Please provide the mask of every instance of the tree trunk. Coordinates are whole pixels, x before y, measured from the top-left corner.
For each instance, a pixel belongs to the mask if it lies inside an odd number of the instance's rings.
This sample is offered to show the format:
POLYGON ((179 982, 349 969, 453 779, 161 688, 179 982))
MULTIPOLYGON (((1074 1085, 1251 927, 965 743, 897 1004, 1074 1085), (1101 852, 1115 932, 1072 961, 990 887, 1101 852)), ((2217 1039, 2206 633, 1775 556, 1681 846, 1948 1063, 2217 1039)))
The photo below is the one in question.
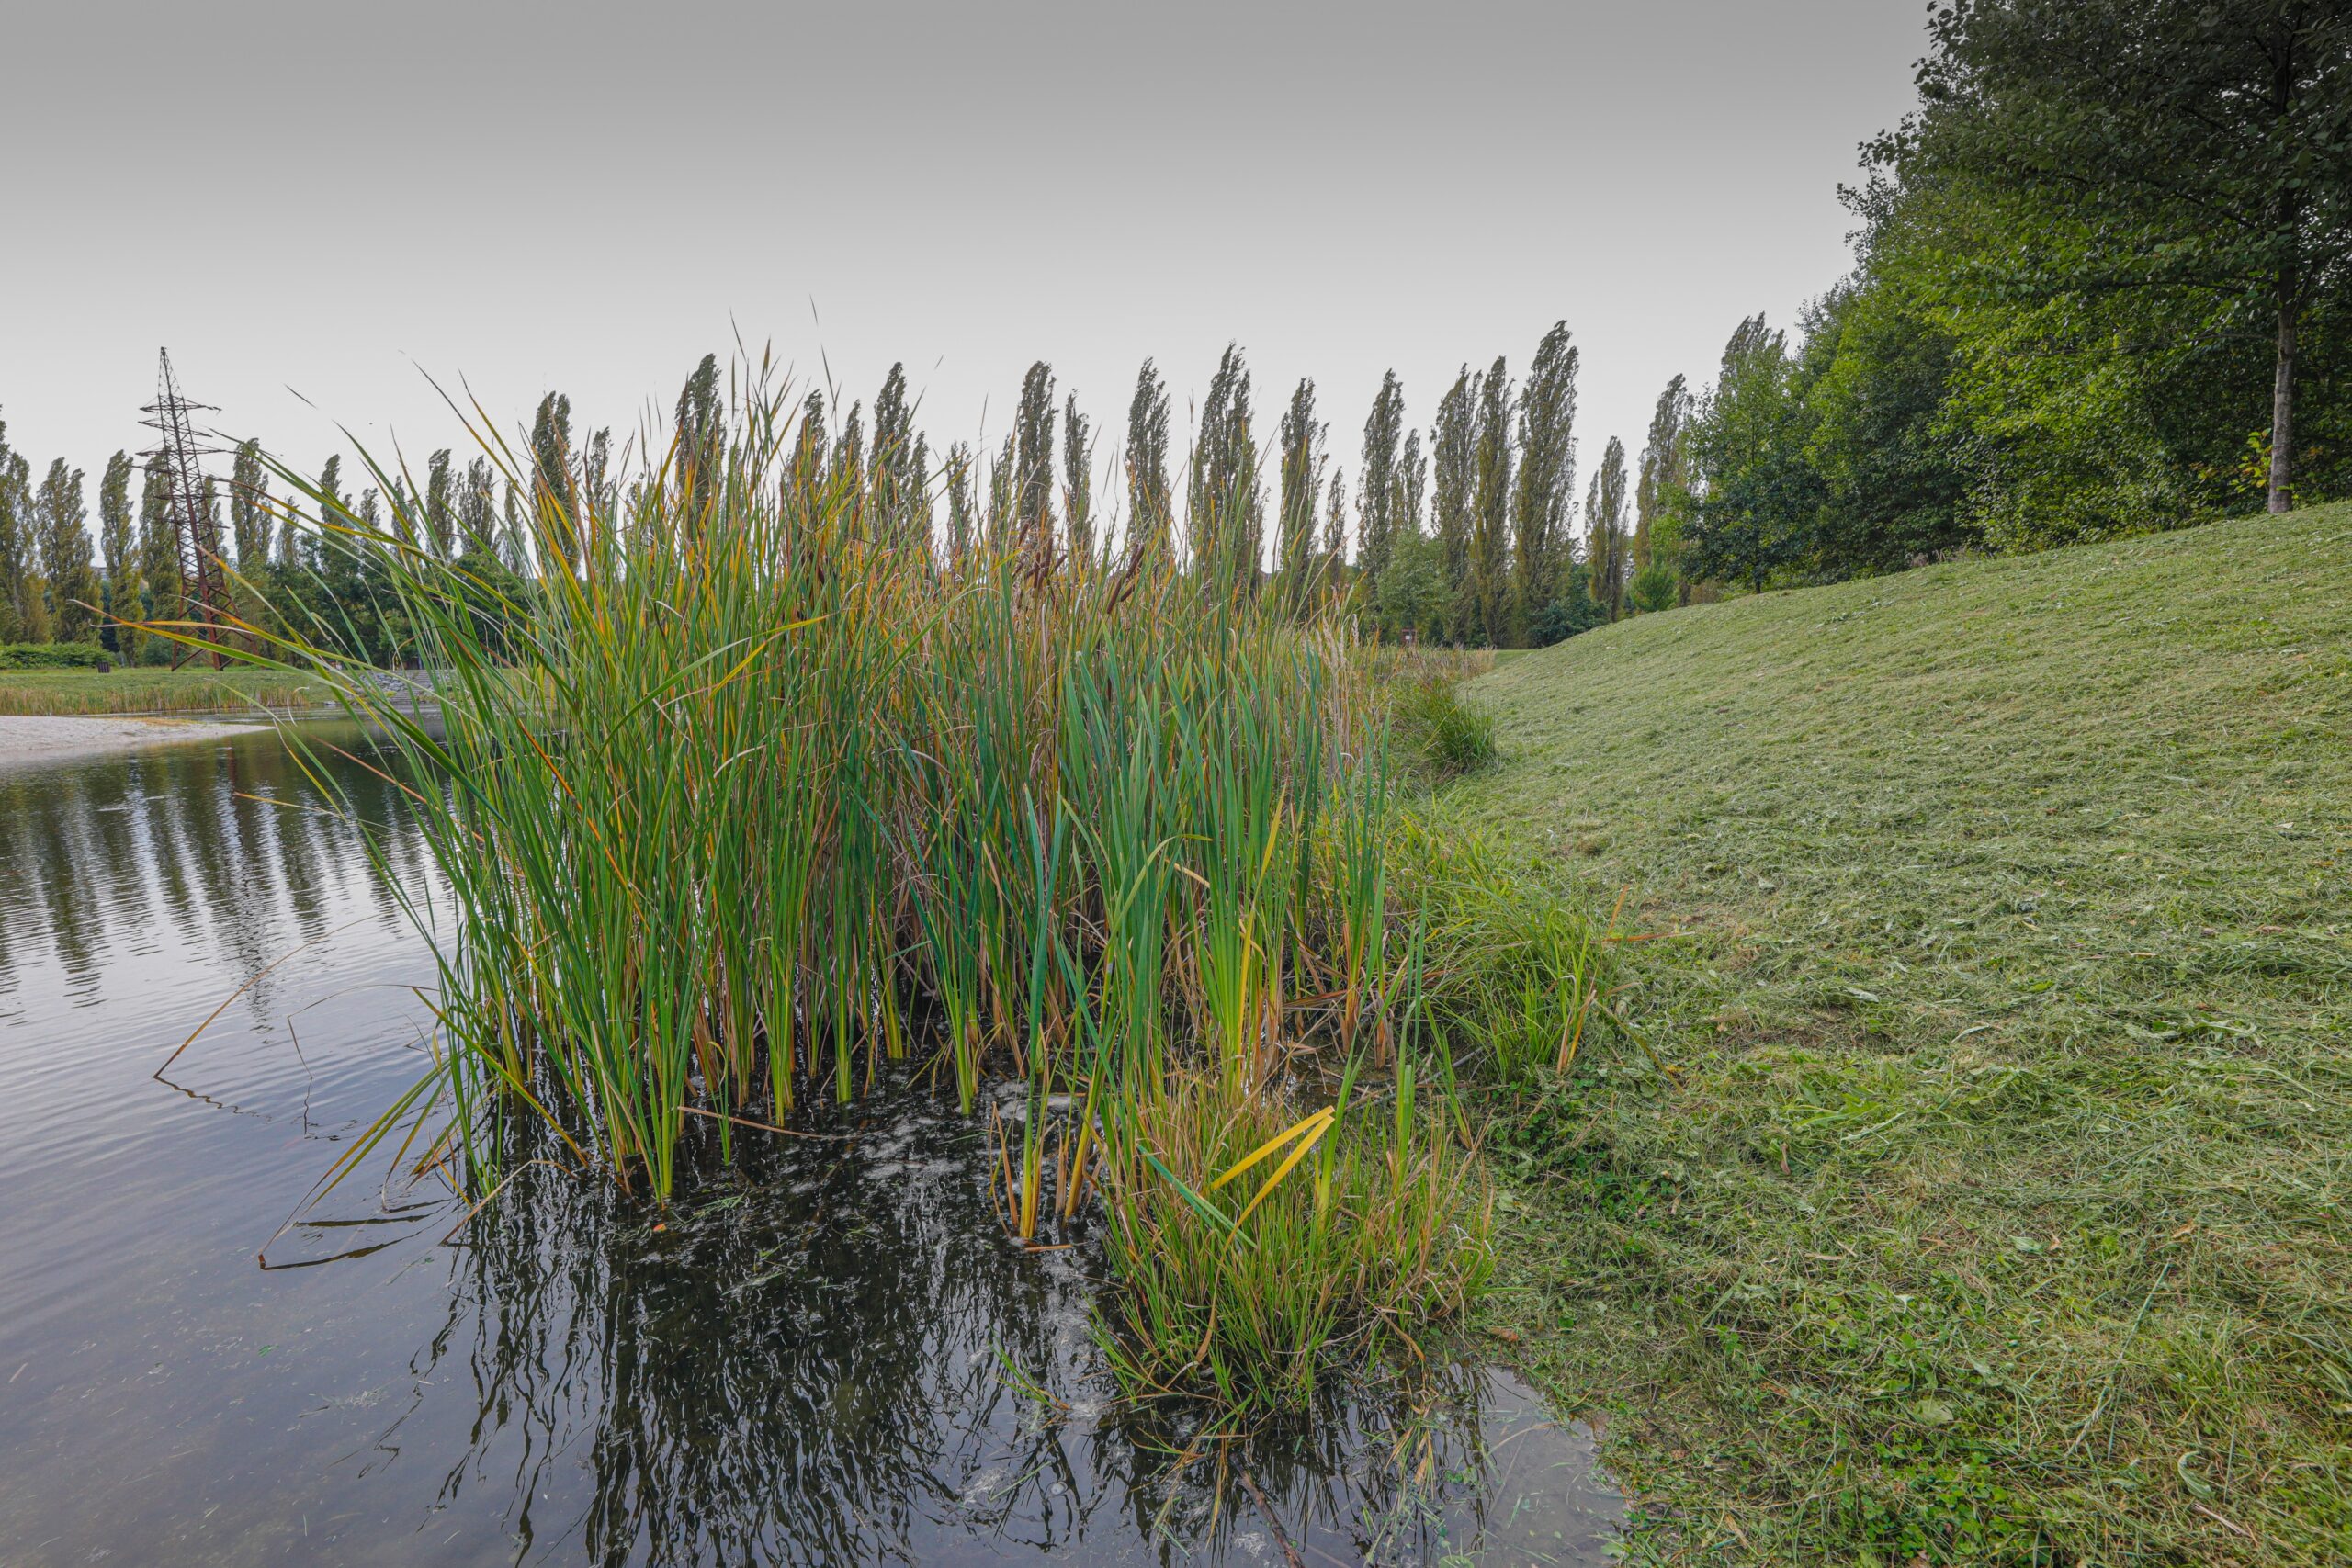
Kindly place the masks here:
POLYGON ((2275 515, 2291 510, 2291 479, 2293 383, 2300 299, 2293 285, 2283 278, 2279 293, 2267 500, 2267 511, 2275 515))

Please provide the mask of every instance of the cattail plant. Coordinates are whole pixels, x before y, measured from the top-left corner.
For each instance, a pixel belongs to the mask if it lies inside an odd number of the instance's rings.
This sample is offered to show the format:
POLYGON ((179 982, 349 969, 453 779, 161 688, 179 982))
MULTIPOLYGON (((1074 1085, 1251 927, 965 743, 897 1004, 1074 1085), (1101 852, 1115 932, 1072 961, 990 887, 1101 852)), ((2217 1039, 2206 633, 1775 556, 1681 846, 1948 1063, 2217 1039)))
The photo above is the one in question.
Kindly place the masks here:
MULTIPOLYGON (((1426 1113, 1395 1054, 1415 1032, 1457 1036, 1480 1015, 1468 1000, 1430 1004, 1446 971, 1427 933, 1392 942, 1397 887, 1385 864, 1399 827, 1380 711, 1337 606, 1288 607, 1223 555, 1188 570, 1174 551, 1136 550, 1116 565, 1033 535, 944 558, 869 504, 858 466, 794 463, 802 403, 765 367, 741 377, 728 418, 594 493, 546 474, 525 479, 537 576, 519 593, 419 548, 420 518, 371 528, 314 492, 299 524, 326 549, 365 553, 411 631, 434 724, 324 636, 282 631, 246 660, 307 671, 391 737, 389 769, 413 801, 448 907, 414 910, 439 963, 437 1101, 455 1109, 441 1151, 477 1193, 493 1191, 524 1125, 550 1129, 566 1159, 664 1200, 680 1181, 682 1146, 787 1120, 808 1094, 852 1100, 902 1055, 939 1075, 968 1112, 990 1076, 1021 1080, 1026 1111, 1001 1142, 1009 1223, 1026 1240, 1098 1183, 1118 1222, 1114 1257, 1139 1291, 1206 1290, 1132 1342, 1164 1348, 1198 1331, 1197 1304, 1317 1268, 1310 1303, 1208 1316, 1248 1337, 1212 1344, 1228 1393, 1291 1389, 1340 1320, 1404 1322, 1456 1305, 1483 1272, 1483 1213, 1453 1121, 1426 1113), (1393 1074, 1394 1117, 1368 1121, 1327 1086, 1363 1060, 1393 1074), (1252 1143, 1315 1118, 1254 1182, 1217 1183, 1252 1143), (1233 1370, 1262 1350, 1288 1370, 1271 1379, 1233 1370)), ((1142 1376, 1178 1381, 1185 1361, 1136 1350, 1142 1376)))

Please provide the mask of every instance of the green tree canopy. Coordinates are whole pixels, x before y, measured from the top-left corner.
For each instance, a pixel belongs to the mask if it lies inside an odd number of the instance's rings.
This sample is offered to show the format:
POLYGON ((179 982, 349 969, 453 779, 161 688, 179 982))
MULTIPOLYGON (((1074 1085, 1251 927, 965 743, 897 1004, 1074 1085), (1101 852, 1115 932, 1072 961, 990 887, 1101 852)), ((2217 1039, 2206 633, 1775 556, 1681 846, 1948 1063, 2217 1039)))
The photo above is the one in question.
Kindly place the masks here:
POLYGON ((1955 0, 1930 13, 1931 53, 1920 69, 1921 111, 1876 147, 1878 162, 1907 181, 1963 180, 2003 207, 2005 242, 1977 252, 1970 265, 1980 287, 2021 299, 2149 289, 2207 291, 2268 314, 2275 360, 2267 486, 2270 511, 2291 505, 2297 353, 2308 312, 2352 260, 2352 7, 2329 0, 1955 0))

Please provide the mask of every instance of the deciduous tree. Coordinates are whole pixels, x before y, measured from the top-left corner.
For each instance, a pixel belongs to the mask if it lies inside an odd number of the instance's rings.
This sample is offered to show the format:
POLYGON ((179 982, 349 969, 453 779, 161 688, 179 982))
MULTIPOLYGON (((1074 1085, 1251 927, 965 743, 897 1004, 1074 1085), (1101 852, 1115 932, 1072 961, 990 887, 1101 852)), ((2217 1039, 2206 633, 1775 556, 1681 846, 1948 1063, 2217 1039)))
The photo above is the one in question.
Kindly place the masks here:
POLYGON ((130 491, 134 461, 126 451, 119 450, 109 458, 99 488, 100 554, 104 575, 104 604, 108 620, 100 628, 100 642, 116 653, 128 653, 117 620, 137 618, 133 517, 130 491))
POLYGON ((488 559, 497 553, 496 471, 486 457, 471 457, 465 472, 463 487, 459 494, 457 516, 460 553, 488 559))
POLYGON ((903 363, 893 363, 875 402, 871 454, 867 467, 876 536, 901 547, 929 548, 929 505, 927 491, 927 449, 912 425, 913 415, 903 363))
POLYGON ((1363 427, 1358 493, 1359 516, 1357 570, 1368 592, 1376 598, 1378 578, 1386 564, 1397 529, 1399 444, 1404 432, 1404 403, 1400 383, 1394 369, 1386 371, 1363 427))
POLYGON ((1315 573, 1315 545, 1325 456, 1323 449, 1324 425, 1315 418, 1315 389, 1311 378, 1301 378, 1280 424, 1279 522, 1277 570, 1284 600, 1295 610, 1306 603, 1315 573))
POLYGON ((2319 295, 2352 260, 2352 7, 2325 0, 1955 0, 1930 13, 1931 52, 1919 70, 1922 111, 1875 148, 1878 160, 1913 180, 1955 177, 2022 198, 2008 216, 2009 241, 1975 257, 1973 269, 1985 288, 2020 297, 2187 288, 2260 303, 2270 320, 2274 348, 2267 504, 2276 513, 2291 505, 2297 357, 2306 317, 2319 295))
POLYGON ((40 525, 40 562, 46 583, 52 637, 59 641, 80 641, 96 626, 96 604, 101 592, 93 569, 83 472, 60 458, 53 461, 39 490, 36 503, 40 525))
POLYGON ((1193 451, 1187 501, 1190 544, 1195 562, 1204 570, 1223 574, 1238 592, 1255 595, 1262 563, 1262 489, 1252 423, 1250 374, 1238 345, 1228 344, 1209 384, 1193 451))
POLYGON ((29 601, 37 597, 32 561, 32 522, 26 460, 7 446, 6 421, 0 421, 0 642, 29 640, 29 601))
POLYGON ((1487 646, 1503 646, 1509 628, 1510 559, 1510 508, 1512 463, 1511 416, 1514 391, 1502 355, 1478 381, 1473 509, 1468 581, 1474 637, 1487 646))
POLYGON ((1694 582, 1714 580, 1758 586, 1804 560, 1823 497, 1821 479, 1805 455, 1810 428, 1803 398, 1802 367, 1787 352, 1785 333, 1770 327, 1761 314, 1746 319, 1726 344, 1716 383, 1701 404, 1690 433, 1690 457, 1702 494, 1683 533, 1684 574, 1694 582))
POLYGON ((1173 517, 1169 472, 1170 397, 1151 359, 1147 358, 1141 367, 1128 412, 1125 459, 1127 479, 1127 535, 1132 547, 1163 556, 1167 553, 1173 517))
POLYGON ((432 555, 446 561, 453 557, 457 534, 458 502, 453 473, 453 451, 444 447, 430 454, 424 504, 425 535, 432 555))
POLYGON ((1474 510, 1477 472, 1476 385, 1465 364, 1438 405, 1430 439, 1433 527, 1440 552, 1446 599, 1446 635, 1456 642, 1476 641, 1482 633, 1471 626, 1475 607, 1469 592, 1474 510))
POLYGON ((1024 376, 1016 408, 1014 431, 1016 473, 1014 504, 1023 550, 1043 549, 1053 535, 1052 491, 1056 477, 1054 463, 1054 377, 1050 365, 1041 360, 1034 363, 1024 376))
POLYGON ((1629 534, 1625 515, 1627 480, 1623 442, 1612 435, 1607 443, 1600 470, 1595 474, 1587 504, 1587 559, 1591 596, 1611 622, 1623 615, 1626 586, 1631 574, 1629 534))
POLYGON ((948 507, 947 557, 951 568, 960 568, 967 558, 978 536, 979 522, 976 502, 976 456, 969 443, 953 442, 946 452, 944 478, 948 507))
POLYGON ((721 465, 722 413, 716 354, 707 354, 684 382, 675 406, 673 472, 695 527, 701 527, 721 465))
POLYGON ((1684 376, 1677 373, 1658 397, 1649 426, 1635 488, 1635 521, 1632 557, 1637 571, 1650 565, 1662 542, 1670 557, 1672 539, 1661 541, 1659 534, 1670 509, 1687 496, 1690 477, 1685 438, 1694 405, 1684 376))
POLYGON ((1062 502, 1067 526, 1068 547, 1072 556, 1081 561, 1091 558, 1094 548, 1095 522, 1091 496, 1091 467, 1094 450, 1087 416, 1080 411, 1074 391, 1068 396, 1063 409, 1061 444, 1063 470, 1062 502))
MULTIPOLYGON (((146 467, 141 490, 139 520, 139 572, 141 582, 141 604, 145 620, 160 621, 183 617, 182 589, 176 536, 171 513, 174 483, 168 468, 159 461, 146 467)), ((287 547, 290 550, 295 533, 290 528, 286 531, 287 547)))
POLYGON ((228 498, 235 561, 240 571, 254 570, 268 562, 274 522, 267 497, 267 475, 257 439, 250 439, 238 445, 232 464, 228 498))
POLYGON ((1534 616, 1557 595, 1568 555, 1575 468, 1575 423, 1578 355, 1564 321, 1556 323, 1541 340, 1520 400, 1518 469, 1512 499, 1513 567, 1510 621, 1512 641, 1525 643, 1534 616))

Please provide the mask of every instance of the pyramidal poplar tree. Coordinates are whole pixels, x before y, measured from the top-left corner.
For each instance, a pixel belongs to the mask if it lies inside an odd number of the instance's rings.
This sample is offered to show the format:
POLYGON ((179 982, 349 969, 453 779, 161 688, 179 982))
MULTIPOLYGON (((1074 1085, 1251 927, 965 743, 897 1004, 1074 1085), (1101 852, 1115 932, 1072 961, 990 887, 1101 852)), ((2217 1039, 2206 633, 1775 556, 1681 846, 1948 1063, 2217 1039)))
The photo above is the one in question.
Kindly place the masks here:
POLYGON ((1326 493, 1323 542, 1319 557, 1319 588, 1324 596, 1334 599, 1341 597, 1348 588, 1345 554, 1347 528, 1347 506, 1343 474, 1336 465, 1329 475, 1326 493))
POLYGON ((673 469, 687 514, 698 526, 711 502, 720 468, 722 431, 718 365, 715 354, 706 354, 683 385, 674 409, 673 469))
POLYGON ((1555 323, 1540 343, 1520 400, 1518 470, 1512 509, 1514 561, 1510 616, 1511 641, 1525 646, 1536 616, 1558 595, 1569 551, 1576 450, 1574 431, 1578 354, 1564 321, 1555 323))
POLYGON ((902 547, 928 547, 927 452, 922 438, 915 433, 903 362, 891 366, 874 405, 872 444, 867 467, 874 529, 877 538, 902 547))
POLYGON ((248 439, 237 446, 232 463, 228 501, 232 527, 232 544, 237 567, 242 571, 256 569, 268 559, 273 520, 268 505, 266 471, 256 439, 248 439))
POLYGON ((826 480, 829 491, 846 498, 854 517, 865 515, 865 495, 864 415, 862 400, 854 400, 837 439, 832 443, 826 480))
POLYGON ((1508 636, 1510 560, 1509 517, 1512 457, 1512 384, 1500 355, 1478 382, 1474 469, 1475 475, 1469 574, 1476 637, 1487 646, 1501 646, 1508 636))
POLYGON ((453 452, 447 447, 432 452, 428 461, 424 509, 427 547, 436 558, 447 560, 452 558, 457 526, 458 502, 453 473, 453 452))
POLYGON ((130 491, 134 462, 127 452, 119 450, 109 458, 99 485, 99 544, 104 576, 102 606, 107 617, 100 629, 100 640, 111 652, 128 654, 123 630, 116 622, 137 617, 132 503, 130 491))
POLYGON ((1087 416, 1080 412, 1074 391, 1067 396, 1062 417, 1063 511, 1067 525, 1068 547, 1072 556, 1081 561, 1092 558, 1095 526, 1091 484, 1093 450, 1087 416))
POLYGON ((1011 547, 1016 541, 1021 494, 1019 456, 1016 433, 1008 433, 989 470, 985 527, 986 537, 991 549, 1011 547))
POLYGON ((1624 513, 1628 488, 1623 442, 1612 435, 1607 444, 1600 470, 1595 476, 1587 501, 1588 559, 1591 595, 1611 622, 1623 617, 1631 556, 1624 513))
MULTIPOLYGON (((176 536, 171 515, 173 483, 168 468, 159 462, 147 467, 141 488, 139 515, 138 552, 141 607, 144 620, 156 621, 180 618, 183 613, 180 572, 176 536)), ((285 536, 290 543, 295 535, 289 528, 285 536)))
MULTIPOLYGON (((457 518, 460 555, 487 558, 495 554, 497 528, 495 511, 495 471, 486 457, 477 457, 469 460, 458 498, 457 518)), ((286 553, 290 557, 294 531, 288 528, 282 533, 287 544, 286 553)))
POLYGON ((0 643, 28 640, 26 601, 30 589, 30 521, 25 460, 7 446, 6 420, 0 420, 0 643))
POLYGON ((84 488, 85 473, 61 458, 53 460, 36 498, 40 523, 40 562, 47 587, 52 637, 61 642, 83 640, 93 633, 97 624, 98 581, 93 566, 84 488))
POLYGON ((1280 426, 1279 522, 1277 571, 1283 601, 1295 610, 1304 606, 1310 596, 1315 570, 1315 543, 1325 457, 1322 448, 1324 426, 1315 418, 1315 387, 1311 378, 1302 378, 1293 395, 1280 426))
POLYGON ((593 506, 594 515, 608 519, 617 517, 619 511, 617 479, 612 469, 610 426, 598 428, 582 447, 579 461, 580 486, 584 504, 593 506))
POLYGON ((812 495, 823 484, 828 469, 829 436, 825 423, 825 400, 822 392, 812 390, 804 400, 788 467, 791 485, 803 496, 812 495))
POLYGON ((1193 451, 1187 501, 1189 544, 1198 566, 1223 575, 1238 592, 1253 597, 1258 590, 1262 559, 1263 499, 1250 399, 1250 377, 1238 344, 1228 344, 1209 384, 1193 451))
POLYGON ((1690 479, 1686 435, 1694 407, 1684 375, 1677 374, 1657 398, 1640 463, 1635 489, 1635 519, 1632 550, 1633 568, 1637 573, 1651 565, 1657 550, 1659 525, 1688 488, 1690 479))
POLYGON ((1386 371, 1363 430, 1363 463, 1359 472, 1357 570, 1367 596, 1376 595, 1379 577, 1390 556, 1397 528, 1399 444, 1403 437, 1404 406, 1401 385, 1394 369, 1386 371))
POLYGON ((1034 363, 1025 374, 1016 407, 1014 432, 1014 485, 1012 502, 1022 547, 1026 550, 1040 548, 1052 537, 1053 521, 1051 496, 1056 477, 1054 466, 1054 377, 1050 365, 1041 360, 1034 363))
POLYGON ((1471 536, 1476 471, 1476 381, 1464 364, 1453 385, 1440 400, 1430 435, 1431 505, 1442 570, 1446 636, 1456 644, 1476 640, 1479 633, 1470 626, 1476 609, 1470 592, 1471 536))
POLYGON ((1170 399, 1152 359, 1147 358, 1141 366, 1128 412, 1125 461, 1127 481, 1127 535, 1132 547, 1162 556, 1167 554, 1173 520, 1168 465, 1170 399))
POLYGON ((979 537, 979 521, 975 499, 977 461, 974 448, 967 442, 953 442, 946 451, 944 479, 948 509, 947 556, 950 570, 961 568, 979 537))

